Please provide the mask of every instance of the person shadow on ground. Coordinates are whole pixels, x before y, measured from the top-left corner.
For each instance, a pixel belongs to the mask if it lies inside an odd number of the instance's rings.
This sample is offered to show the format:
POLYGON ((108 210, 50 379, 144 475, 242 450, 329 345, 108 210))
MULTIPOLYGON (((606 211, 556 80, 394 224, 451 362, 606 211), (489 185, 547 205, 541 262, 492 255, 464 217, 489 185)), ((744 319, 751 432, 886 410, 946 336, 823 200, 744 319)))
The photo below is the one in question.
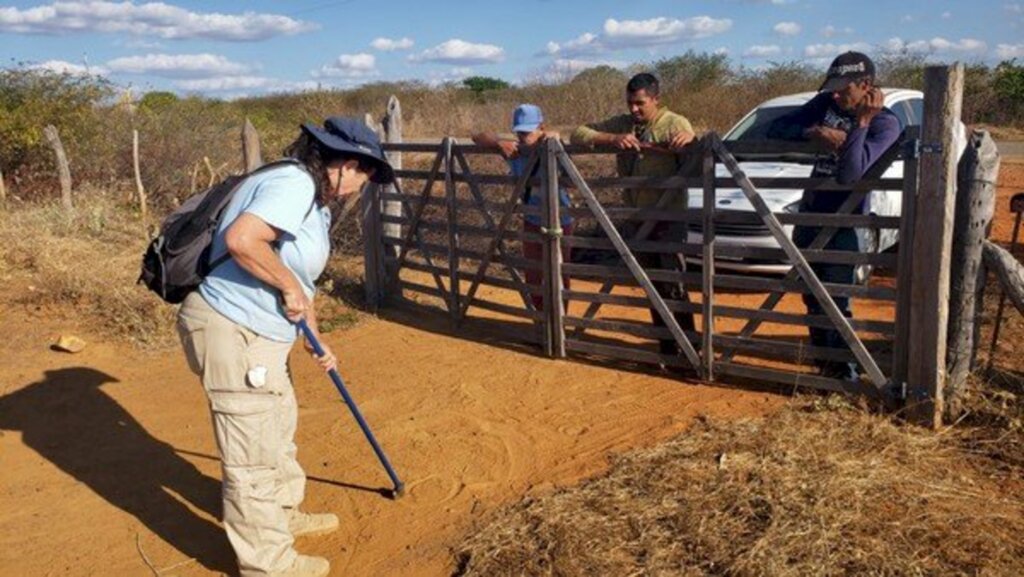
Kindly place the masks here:
MULTIPOLYGON (((219 526, 195 514, 174 495, 216 518, 220 517, 220 482, 202 473, 178 454, 172 446, 152 436, 122 407, 101 388, 105 383, 118 382, 113 376, 90 368, 78 367, 46 371, 43 379, 0 398, 0 430, 21 432, 23 442, 63 471, 86 485, 109 503, 131 514, 156 535, 208 569, 228 573, 235 572, 234 558, 224 532, 219 526)), ((73 511, 68 511, 64 519, 80 518, 73 511)))

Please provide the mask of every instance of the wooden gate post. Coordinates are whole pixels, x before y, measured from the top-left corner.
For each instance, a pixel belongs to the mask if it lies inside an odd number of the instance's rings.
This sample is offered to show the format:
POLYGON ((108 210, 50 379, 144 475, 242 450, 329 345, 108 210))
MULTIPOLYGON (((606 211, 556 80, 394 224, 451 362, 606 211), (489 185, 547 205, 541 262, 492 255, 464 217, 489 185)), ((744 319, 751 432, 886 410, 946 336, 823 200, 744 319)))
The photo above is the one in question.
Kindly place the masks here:
POLYGON ((702 327, 703 338, 701 355, 704 363, 704 378, 708 381, 714 381, 714 350, 713 345, 714 325, 714 260, 716 191, 715 184, 715 159, 710 140, 703 141, 702 176, 703 188, 702 223, 702 238, 703 242, 702 259, 702 327))
POLYGON ((262 165, 261 145, 258 133, 248 118, 246 118, 241 133, 244 169, 246 173, 254 171, 262 165))
POLYGON ((61 189, 61 200, 66 213, 71 213, 73 209, 72 194, 72 183, 68 160, 57 130, 53 125, 49 125, 44 128, 44 136, 55 152, 61 189))
POLYGON ((951 269, 947 365, 949 375, 944 392, 948 415, 956 415, 959 411, 957 398, 975 361, 978 344, 979 325, 978 316, 980 309, 985 270, 982 261, 983 246, 995 211, 995 190, 999 167, 999 156, 995 143, 986 131, 974 131, 959 163, 958 170, 951 269))
POLYGON ((941 426, 943 412, 948 315, 949 280, 953 231, 957 158, 955 131, 960 130, 964 69, 962 63, 951 66, 930 66, 925 69, 925 96, 921 143, 920 180, 915 216, 912 252, 911 287, 908 345, 907 415, 912 420, 931 427, 941 426))
MULTIPOLYGON (((383 141, 389 143, 403 143, 402 113, 400 102, 396 96, 391 95, 387 104, 387 110, 382 123, 384 134, 383 141)), ((382 213, 390 217, 401 218, 403 207, 401 201, 385 199, 382 204, 382 213)), ((382 223, 382 233, 386 236, 394 238, 402 238, 402 225, 394 222, 382 223)), ((386 156, 392 167, 396 170, 402 169, 402 151, 387 151, 386 156)), ((394 257, 399 255, 401 247, 395 246, 387 246, 383 248, 385 254, 394 257)), ((392 184, 387 185, 384 190, 389 193, 396 193, 401 183, 397 186, 392 184)))
POLYGON ((453 179, 454 161, 452 148, 454 143, 454 139, 446 136, 442 142, 444 158, 444 170, 447 219, 450 303, 449 310, 451 314, 453 324, 458 323, 461 317, 461 304, 460 273, 459 269, 461 248, 458 226, 458 218, 456 192, 456 187, 453 179))
POLYGON ((563 300, 562 265, 562 252, 561 248, 563 232, 561 227, 558 155, 562 150, 561 143, 555 139, 546 139, 543 144, 543 156, 545 163, 545 168, 542 172, 544 180, 543 187, 545 196, 544 227, 542 231, 546 238, 544 253, 546 257, 543 268, 543 273, 548 290, 545 294, 545 320, 548 324, 548 333, 550 337, 550 356, 560 358, 566 357, 563 300))
MULTIPOLYGON (((372 311, 376 311, 384 299, 385 278, 383 271, 383 258, 381 232, 380 197, 380 186, 370 181, 362 190, 361 202, 364 250, 364 286, 366 305, 372 311)), ((368 126, 372 129, 377 130, 371 116, 367 114, 365 119, 368 126)))

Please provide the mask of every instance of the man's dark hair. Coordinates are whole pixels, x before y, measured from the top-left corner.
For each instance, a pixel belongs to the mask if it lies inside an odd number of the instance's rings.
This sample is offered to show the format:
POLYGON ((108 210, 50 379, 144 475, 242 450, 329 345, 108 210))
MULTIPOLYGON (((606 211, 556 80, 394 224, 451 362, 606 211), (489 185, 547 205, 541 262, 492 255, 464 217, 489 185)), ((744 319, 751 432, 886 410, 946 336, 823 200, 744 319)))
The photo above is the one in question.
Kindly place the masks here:
POLYGON ((650 96, 658 96, 660 92, 660 87, 658 79, 652 74, 648 73, 639 73, 632 77, 627 84, 627 93, 635 93, 644 90, 650 96))

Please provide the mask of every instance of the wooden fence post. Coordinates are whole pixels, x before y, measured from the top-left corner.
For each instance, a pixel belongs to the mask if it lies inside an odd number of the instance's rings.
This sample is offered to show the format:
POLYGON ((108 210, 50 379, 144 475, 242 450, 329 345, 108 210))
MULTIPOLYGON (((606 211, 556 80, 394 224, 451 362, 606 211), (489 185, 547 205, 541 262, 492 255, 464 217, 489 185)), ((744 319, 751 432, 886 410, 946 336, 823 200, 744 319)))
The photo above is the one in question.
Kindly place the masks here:
POLYGON ((7 198, 7 194, 2 170, 0 170, 0 209, 5 209, 7 204, 6 200, 7 198))
POLYGON ((135 179, 139 200, 140 213, 145 236, 148 236, 148 216, 147 199, 141 176, 139 152, 139 135, 137 129, 133 129, 133 166, 135 179))
POLYGON ((964 72, 962 63, 951 66, 930 66, 925 69, 925 97, 921 144, 920 183, 914 223, 915 229, 911 270, 911 306, 909 319, 908 350, 907 414, 910 419, 931 427, 941 426, 942 419, 949 303, 949 285, 954 213, 954 190, 956 179, 957 156, 955 131, 960 129, 964 72))
MULTIPOLYGON (((388 143, 403 143, 403 127, 401 106, 397 96, 391 95, 388 100, 386 113, 383 120, 384 141, 388 143)), ((390 217, 402 218, 403 206, 400 201, 387 199, 383 201, 382 213, 390 217)), ((402 231, 402 225, 394 222, 389 222, 382 225, 383 235, 395 238, 403 238, 402 231)), ((400 170, 402 166, 402 151, 388 151, 386 155, 391 166, 396 170, 400 170)), ((399 255, 401 247, 395 246, 388 246, 384 248, 386 254, 395 257, 399 255)), ((396 193, 399 187, 394 184, 390 184, 385 187, 385 192, 396 193)))
POLYGON ((977 318, 979 311, 985 271, 982 261, 983 246, 995 211, 995 189, 999 166, 999 156, 994 142, 986 131, 975 131, 969 140, 962 159, 959 163, 955 207, 950 286, 950 302, 947 356, 946 360, 949 377, 944 390, 948 414, 955 415, 960 411, 957 397, 974 363, 979 342, 977 318))
POLYGON ((244 168, 246 173, 251 172, 263 165, 261 153, 261 145, 258 133, 248 118, 246 118, 241 133, 244 168))
POLYGON ((71 175, 65 150, 59 136, 57 129, 53 125, 49 125, 44 128, 44 136, 55 152, 61 189, 61 199, 65 210, 68 214, 73 210, 72 195, 72 184, 71 175))

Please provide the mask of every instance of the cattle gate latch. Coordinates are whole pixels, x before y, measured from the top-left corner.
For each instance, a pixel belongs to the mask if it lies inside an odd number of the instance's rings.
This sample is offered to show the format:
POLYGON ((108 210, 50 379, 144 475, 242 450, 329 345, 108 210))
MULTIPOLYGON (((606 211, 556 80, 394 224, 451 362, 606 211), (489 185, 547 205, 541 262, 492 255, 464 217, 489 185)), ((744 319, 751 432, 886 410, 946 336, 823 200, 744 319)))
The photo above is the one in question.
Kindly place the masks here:
POLYGON ((540 227, 540 233, 551 238, 559 239, 563 237, 564 230, 560 227, 550 228, 544 227, 540 227))
POLYGON ((923 142, 919 139, 913 139, 904 143, 903 147, 903 157, 907 159, 916 159, 920 158, 921 154, 939 154, 943 152, 943 147, 941 143, 927 143, 923 142))

